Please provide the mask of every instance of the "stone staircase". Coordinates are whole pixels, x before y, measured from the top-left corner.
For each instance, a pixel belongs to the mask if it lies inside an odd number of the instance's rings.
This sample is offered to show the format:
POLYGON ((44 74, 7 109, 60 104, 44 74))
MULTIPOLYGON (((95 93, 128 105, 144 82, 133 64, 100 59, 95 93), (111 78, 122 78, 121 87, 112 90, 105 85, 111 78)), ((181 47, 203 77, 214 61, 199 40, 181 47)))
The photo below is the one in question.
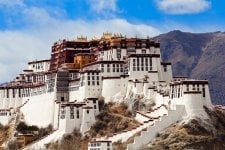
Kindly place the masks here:
POLYGON ((20 109, 21 108, 29 102, 29 99, 27 100, 21 105, 16 108, 16 109, 20 109))
POLYGON ((157 122, 156 120, 152 126, 148 126, 146 131, 141 131, 141 132, 140 136, 136 136, 134 139, 134 142, 127 145, 127 150, 137 150, 141 148, 143 146, 147 144, 155 138, 157 134, 167 127, 176 122, 182 119, 182 117, 186 114, 185 111, 185 106, 181 105, 177 105, 175 110, 170 110, 169 109, 168 114, 163 115, 157 122))
POLYGON ((9 127, 8 132, 7 130, 9 136, 8 137, 7 141, 6 142, 2 144, 2 147, 5 149, 9 142, 16 139, 15 138, 14 136, 16 132, 16 128, 18 123, 20 119, 20 114, 19 110, 16 110, 12 115, 12 117, 8 125, 9 125, 9 127))
POLYGON ((21 108, 29 102, 29 99, 26 101, 21 105, 16 108, 15 107, 12 111, 12 115, 8 125, 9 125, 9 131, 8 129, 9 136, 7 142, 3 144, 3 148, 4 147, 12 140, 15 140, 15 136, 14 136, 16 132, 16 128, 21 119, 23 119, 23 115, 21 114, 20 109, 21 108))
MULTIPOLYGON (((148 127, 149 129, 149 127, 154 125, 155 123, 155 122, 159 121, 161 116, 160 115, 156 117, 150 117, 141 112, 138 111, 136 112, 137 114, 135 119, 141 123, 140 125, 129 130, 124 130, 118 133, 114 133, 113 135, 106 137, 102 137, 95 140, 108 140, 114 142, 112 143, 120 141, 122 142, 125 142, 130 138, 140 132, 147 130, 148 127)), ((156 110, 160 108, 165 106, 163 106, 163 105, 156 108, 154 109, 156 110)))

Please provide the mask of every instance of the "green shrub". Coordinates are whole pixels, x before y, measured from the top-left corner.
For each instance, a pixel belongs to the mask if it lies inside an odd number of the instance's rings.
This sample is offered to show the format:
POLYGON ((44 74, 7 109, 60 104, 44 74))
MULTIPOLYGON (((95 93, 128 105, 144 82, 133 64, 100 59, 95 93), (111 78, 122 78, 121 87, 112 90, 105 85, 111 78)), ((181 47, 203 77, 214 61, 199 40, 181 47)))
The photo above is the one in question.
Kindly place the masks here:
POLYGON ((40 129, 36 126, 31 125, 33 126, 29 126, 24 122, 20 122, 17 126, 16 130, 19 132, 24 134, 29 133, 33 131, 37 131, 40 129))
POLYGON ((106 128, 107 126, 108 125, 104 122, 99 120, 97 121, 96 122, 92 127, 92 128, 95 132, 99 132, 101 130, 106 128))

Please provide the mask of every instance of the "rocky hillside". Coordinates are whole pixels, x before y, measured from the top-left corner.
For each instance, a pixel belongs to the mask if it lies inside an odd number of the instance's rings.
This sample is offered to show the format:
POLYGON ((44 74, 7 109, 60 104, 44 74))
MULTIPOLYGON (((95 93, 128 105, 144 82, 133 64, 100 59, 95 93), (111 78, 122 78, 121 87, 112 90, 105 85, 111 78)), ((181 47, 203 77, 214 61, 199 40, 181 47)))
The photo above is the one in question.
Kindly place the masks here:
POLYGON ((220 150, 225 149, 225 111, 214 109, 215 110, 210 110, 206 108, 205 109, 209 116, 209 119, 205 120, 203 120, 199 118, 194 118, 187 121, 185 121, 185 120, 180 123, 173 125, 160 133, 157 136, 157 138, 146 146, 141 149, 145 150, 178 149, 197 149, 201 150, 210 149, 220 150))
POLYGON ((187 33, 179 31, 171 31, 171 32, 160 35, 154 38, 159 40, 161 44, 161 49, 163 60, 172 62, 174 76, 187 76, 192 78, 201 79, 205 79, 209 80, 211 96, 214 104, 225 104, 225 101, 221 101, 225 96, 225 36, 225 32, 203 33, 187 33))

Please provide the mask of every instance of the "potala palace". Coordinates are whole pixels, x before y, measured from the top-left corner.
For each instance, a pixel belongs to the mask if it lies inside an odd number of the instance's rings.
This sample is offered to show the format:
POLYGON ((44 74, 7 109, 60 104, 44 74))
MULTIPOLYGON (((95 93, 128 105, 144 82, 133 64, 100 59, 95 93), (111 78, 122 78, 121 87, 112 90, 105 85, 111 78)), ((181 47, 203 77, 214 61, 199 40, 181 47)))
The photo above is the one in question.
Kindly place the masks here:
POLYGON ((155 137, 157 132, 182 119, 194 116, 198 116, 202 118, 207 118, 203 106, 212 108, 207 80, 196 80, 185 77, 173 77, 172 72, 171 63, 162 61, 160 53, 160 43, 149 38, 144 39, 134 38, 128 38, 119 34, 104 33, 101 38, 94 38, 88 41, 85 37, 80 37, 74 40, 60 40, 52 45, 51 58, 47 60, 37 60, 28 63, 28 67, 11 82, 0 87, 0 123, 5 125, 17 115, 22 115, 23 121, 30 125, 36 125, 40 127, 45 127, 51 124, 55 130, 52 134, 29 147, 29 148, 34 149, 51 141, 61 137, 64 133, 70 133, 75 128, 79 129, 81 133, 86 133, 95 122, 95 117, 99 112, 99 107, 98 102, 99 98, 104 98, 105 102, 124 102, 131 110, 136 102, 143 104, 136 113, 135 119, 141 123, 139 127, 116 134, 110 137, 104 137, 96 139, 96 142, 89 143, 89 149, 93 150, 100 145, 99 142, 103 144, 106 140, 111 143, 119 141, 124 142, 136 133, 141 132, 140 136, 135 137, 134 142, 127 145, 127 149, 137 149, 146 144, 155 137), (156 104, 149 111, 149 108, 152 103, 156 104))

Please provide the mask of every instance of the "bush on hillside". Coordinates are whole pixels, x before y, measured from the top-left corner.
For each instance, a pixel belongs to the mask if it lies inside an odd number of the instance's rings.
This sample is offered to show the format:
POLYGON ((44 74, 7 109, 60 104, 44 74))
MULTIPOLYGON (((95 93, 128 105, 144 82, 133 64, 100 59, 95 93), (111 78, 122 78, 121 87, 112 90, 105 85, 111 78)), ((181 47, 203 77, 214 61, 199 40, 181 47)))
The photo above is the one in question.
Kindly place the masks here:
POLYGON ((9 127, 10 126, 6 125, 5 126, 0 123, 0 130, 5 131, 9 129, 9 127))
POLYGON ((120 132, 120 131, 128 129, 132 129, 132 128, 137 126, 138 124, 132 117, 132 113, 129 111, 127 106, 125 103, 117 104, 112 103, 108 103, 104 105, 104 109, 96 116, 96 121, 94 125, 92 126, 90 131, 89 132, 90 136, 93 137, 98 136, 111 135, 114 133, 120 132))
POLYGON ((53 143, 51 143, 47 145, 46 146, 47 149, 52 150, 80 150, 81 148, 81 139, 82 135, 78 130, 74 129, 72 133, 64 135, 61 141, 57 141, 53 143))
POLYGON ((32 141, 34 141, 41 138, 42 137, 43 137, 47 135, 53 131, 53 128, 51 124, 49 125, 45 128, 42 128, 38 129, 38 134, 35 134, 32 141))
POLYGON ((25 122, 21 122, 17 125, 16 129, 17 131, 23 134, 30 133, 34 131, 38 131, 40 129, 36 126, 35 126, 31 125, 33 126, 28 126, 25 122))

